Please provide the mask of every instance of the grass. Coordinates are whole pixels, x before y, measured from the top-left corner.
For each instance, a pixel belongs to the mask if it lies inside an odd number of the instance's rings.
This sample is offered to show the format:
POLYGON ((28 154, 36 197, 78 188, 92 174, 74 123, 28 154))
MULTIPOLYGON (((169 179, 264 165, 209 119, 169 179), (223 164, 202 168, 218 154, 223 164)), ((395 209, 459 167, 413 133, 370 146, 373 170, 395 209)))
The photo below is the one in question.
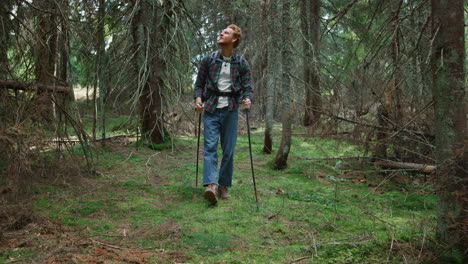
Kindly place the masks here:
MULTIPOLYGON (((96 177, 85 179, 82 184, 68 187, 37 186, 36 207, 41 214, 60 220, 66 225, 79 230, 84 236, 97 237, 113 243, 129 245, 150 250, 163 249, 169 252, 183 252, 182 262, 197 263, 285 263, 300 259, 305 263, 373 263, 380 262, 399 263, 408 259, 416 261, 418 256, 411 254, 410 248, 420 249, 424 240, 433 233, 437 199, 433 194, 425 194, 429 187, 419 180, 383 181, 387 175, 378 172, 371 166, 346 160, 333 160, 313 161, 302 158, 315 158, 362 155, 360 148, 349 143, 317 138, 293 138, 288 168, 283 171, 272 170, 268 164, 274 156, 261 153, 263 138, 260 130, 252 136, 256 178, 259 195, 259 211, 255 205, 250 168, 247 138, 240 135, 236 151, 234 179, 231 199, 221 201, 214 207, 207 204, 202 197, 203 187, 194 187, 196 138, 178 138, 174 153, 170 150, 156 151, 145 148, 111 146, 107 149, 98 151, 96 168, 99 173, 96 177)), ((152 263, 165 263, 160 259, 155 258, 152 263)), ((39 252, 29 252, 29 259, 39 252)))
MULTIPOLYGON (((137 125, 138 123, 138 119, 130 115, 120 114, 115 113, 115 109, 111 106, 106 106, 106 136, 114 135, 119 134, 131 134, 136 132, 137 125)), ((77 100, 77 106, 80 110, 83 124, 85 130, 91 133, 93 125, 94 116, 92 115, 93 111, 93 106, 92 102, 86 102, 86 100, 77 100)), ((102 135, 102 121, 101 116, 102 115, 98 114, 98 118, 96 123, 96 134, 99 139, 102 135)))
POLYGON ((2 255, 0 255, 0 263, 3 263, 14 262, 21 259, 22 260, 31 260, 34 255, 38 255, 36 254, 39 253, 34 250, 17 248, 9 251, 2 255))

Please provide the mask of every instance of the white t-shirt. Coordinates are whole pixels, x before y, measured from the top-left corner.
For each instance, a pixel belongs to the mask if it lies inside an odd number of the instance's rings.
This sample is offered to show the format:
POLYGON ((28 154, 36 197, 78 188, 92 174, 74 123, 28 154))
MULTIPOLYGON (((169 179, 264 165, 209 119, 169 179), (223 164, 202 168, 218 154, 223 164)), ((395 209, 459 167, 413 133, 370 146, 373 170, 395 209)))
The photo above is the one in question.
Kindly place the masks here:
MULTIPOLYGON (((231 92, 231 88, 230 63, 231 57, 226 57, 222 56, 224 61, 223 60, 222 64, 218 81, 218 88, 220 92, 231 92)), ((223 108, 229 105, 227 96, 220 96, 218 100, 218 103, 217 108, 223 108)))

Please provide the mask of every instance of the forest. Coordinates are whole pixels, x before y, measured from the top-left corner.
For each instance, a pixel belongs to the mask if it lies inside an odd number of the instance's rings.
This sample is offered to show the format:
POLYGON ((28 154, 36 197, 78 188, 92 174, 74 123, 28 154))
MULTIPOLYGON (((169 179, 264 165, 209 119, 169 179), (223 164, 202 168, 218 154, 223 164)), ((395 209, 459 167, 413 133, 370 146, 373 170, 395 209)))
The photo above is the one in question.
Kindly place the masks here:
POLYGON ((0 0, 0 263, 380 263, 468 263, 468 119, 466 37, 468 21, 468 1, 459 0, 153 0, 0 0), (254 96, 249 112, 240 109, 231 196, 213 205, 204 200, 201 181, 204 155, 202 116, 195 111, 194 84, 202 59, 219 49, 220 32, 232 23, 242 28, 242 40, 234 52, 244 57, 251 69, 254 96))

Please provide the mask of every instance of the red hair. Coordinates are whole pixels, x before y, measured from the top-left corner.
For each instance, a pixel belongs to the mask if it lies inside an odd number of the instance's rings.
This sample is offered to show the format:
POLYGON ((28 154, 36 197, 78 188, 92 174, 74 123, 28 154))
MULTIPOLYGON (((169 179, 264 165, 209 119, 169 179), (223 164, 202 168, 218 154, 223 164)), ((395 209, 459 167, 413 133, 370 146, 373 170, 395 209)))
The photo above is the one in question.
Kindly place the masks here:
POLYGON ((235 48, 240 44, 242 37, 242 32, 240 28, 236 25, 234 24, 232 24, 227 27, 230 28, 233 30, 233 37, 237 39, 235 43, 234 44, 234 48, 235 48))

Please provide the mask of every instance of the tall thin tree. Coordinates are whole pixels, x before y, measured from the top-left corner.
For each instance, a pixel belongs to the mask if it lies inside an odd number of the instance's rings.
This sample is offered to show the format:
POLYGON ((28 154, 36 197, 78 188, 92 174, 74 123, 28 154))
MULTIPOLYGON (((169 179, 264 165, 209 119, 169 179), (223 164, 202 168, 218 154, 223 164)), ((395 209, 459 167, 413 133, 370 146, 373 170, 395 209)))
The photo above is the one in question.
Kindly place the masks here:
POLYGON ((320 74, 319 64, 320 58, 320 18, 321 0, 302 1, 303 6, 301 9, 302 15, 301 17, 302 31, 304 35, 304 49, 305 53, 304 60, 304 81, 306 89, 305 110, 303 122, 306 127, 314 124, 319 121, 321 113, 321 106, 322 102, 321 97, 320 74), (309 12, 307 12, 307 7, 309 8, 309 12))
MULTIPOLYGON (((61 12, 58 21, 58 26, 60 29, 58 32, 58 49, 57 54, 58 58, 57 63, 57 81, 58 85, 64 86, 68 86, 68 75, 69 53, 69 18, 68 20, 69 13, 69 9, 68 0, 61 0, 56 3, 60 5, 60 10, 61 12)), ((63 109, 68 110, 70 105, 70 99, 74 98, 74 93, 72 92, 65 95, 57 95, 56 102, 61 105, 55 109, 57 117, 58 124, 56 133, 58 138, 62 138, 62 137, 67 135, 67 120, 63 113, 63 109)), ((61 144, 60 141, 57 147, 60 151, 61 147, 61 144)))
POLYGON ((303 78, 306 96, 305 103, 305 111, 303 121, 304 126, 309 126, 311 122, 312 116, 310 104, 311 104, 310 96, 311 92, 310 86, 311 86, 310 82, 311 60, 311 45, 310 41, 309 20, 309 13, 308 7, 310 1, 306 0, 301 0, 300 5, 301 18, 300 16, 301 32, 303 41, 303 78))
MULTIPOLYGON (((262 57, 261 68, 265 67, 262 76, 260 83, 262 90, 266 96, 265 105, 265 124, 264 141, 263 152, 268 154, 272 153, 273 140, 272 136, 273 128, 274 104, 275 88, 276 80, 275 76, 278 68, 272 65, 278 62, 277 56, 273 56, 274 52, 268 52, 269 48, 274 51, 277 50, 279 42, 278 39, 278 32, 275 30, 264 30, 264 32, 269 32, 269 37, 273 41, 268 41, 262 51, 262 57)), ((278 11, 278 0, 264 0, 262 3, 263 10, 262 17, 262 24, 267 27, 275 26, 268 23, 270 17, 275 17, 278 11), (264 10, 270 10, 270 16, 264 10), (267 8, 270 4, 271 9, 267 8)))
MULTIPOLYGON (((10 24, 9 13, 11 9, 12 5, 10 0, 7 0, 6 3, 0 6, 0 79, 7 79, 9 66, 8 59, 8 50, 10 46, 10 24)), ((12 147, 7 144, 2 143, 0 147, 0 160, 5 161, 9 160, 7 153, 12 150, 12 147)), ((7 96, 7 90, 0 87, 0 108, 4 107, 8 99, 7 96)), ((8 112, 0 110, 0 131, 4 130, 6 125, 4 119, 8 112)), ((0 171, 1 176, 2 171, 0 171)))
POLYGON ((465 81, 465 44, 464 21, 464 0, 432 0, 432 32, 434 36, 432 64, 434 107, 435 112, 436 160, 438 167, 437 177, 440 188, 439 196, 438 225, 437 234, 440 240, 465 252, 468 239, 463 233, 467 219, 466 202, 466 195, 468 175, 468 163, 466 147, 467 137, 467 122, 466 113, 467 101, 465 81), (460 160, 454 159, 459 151, 463 156, 460 160))
POLYGON ((8 74, 8 50, 10 46, 9 41, 10 43, 10 36, 11 22, 9 17, 9 13, 12 7, 12 0, 6 0, 0 7, 0 79, 6 79, 8 74))
POLYGON ((273 162, 273 167, 276 169, 283 169, 287 167, 287 161, 290 151, 291 146, 292 124, 291 108, 290 104, 291 100, 291 72, 292 62, 291 45, 292 41, 290 7, 290 0, 282 0, 282 17, 281 21, 282 27, 282 44, 281 53, 283 70, 282 71, 282 85, 281 96, 282 102, 281 106, 282 118, 282 137, 279 149, 273 162))
MULTIPOLYGON (((391 13, 392 36, 391 45, 391 53, 393 68, 390 85, 387 85, 384 95, 384 103, 389 115, 389 120, 391 124, 392 130, 396 131, 400 128, 403 116, 401 102, 403 79, 404 81, 401 70, 401 46, 400 17, 403 1, 404 0, 396 0, 396 8, 391 13)), ((399 137, 395 137, 393 141, 394 151, 397 157, 401 158, 400 143, 399 137)))
POLYGON ((106 88, 107 84, 106 82, 107 78, 104 77, 105 72, 104 65, 106 55, 105 46, 105 28, 106 6, 106 0, 99 0, 98 13, 97 38, 97 71, 96 71, 99 89, 99 109, 101 113, 101 129, 102 145, 105 146, 106 128, 105 102, 106 92, 106 88))

